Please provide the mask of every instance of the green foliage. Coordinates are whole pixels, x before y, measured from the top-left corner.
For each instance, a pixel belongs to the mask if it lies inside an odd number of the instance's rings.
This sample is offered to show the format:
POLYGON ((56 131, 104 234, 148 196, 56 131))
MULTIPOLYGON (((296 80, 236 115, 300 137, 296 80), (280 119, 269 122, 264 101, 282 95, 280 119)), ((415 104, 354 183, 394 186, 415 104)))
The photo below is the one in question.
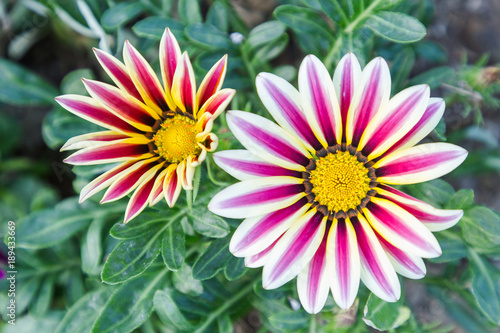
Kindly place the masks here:
POLYGON ((397 303, 388 303, 371 294, 365 306, 363 321, 368 325, 378 330, 383 331, 394 329, 400 326, 410 318, 411 310, 407 307, 403 305, 403 297, 397 303))

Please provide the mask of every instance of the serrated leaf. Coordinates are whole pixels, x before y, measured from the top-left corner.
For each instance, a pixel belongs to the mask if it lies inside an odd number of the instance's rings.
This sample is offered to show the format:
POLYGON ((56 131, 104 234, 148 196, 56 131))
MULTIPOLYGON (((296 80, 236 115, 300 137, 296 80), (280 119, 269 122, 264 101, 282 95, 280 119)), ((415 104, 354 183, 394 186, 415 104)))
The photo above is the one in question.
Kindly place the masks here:
POLYGON ((398 302, 392 303, 386 302, 380 299, 373 294, 370 295, 364 309, 364 314, 363 321, 368 325, 378 330, 384 331, 393 329, 398 327, 408 320, 411 314, 411 310, 403 304, 402 297, 398 302))
POLYGON ((460 224, 462 231, 463 238, 470 244, 481 249, 487 249, 500 244, 500 217, 487 207, 477 206, 467 210, 466 210, 460 224))
POLYGON ((157 290, 154 296, 154 307, 156 312, 160 318, 162 322, 166 324, 171 323, 175 325, 179 330, 186 331, 192 331, 193 327, 187 320, 177 306, 176 302, 171 297, 170 293, 161 290, 157 290))
POLYGON ((193 267, 193 278, 200 280, 205 280, 209 279, 213 277, 222 269, 229 259, 231 255, 228 250, 229 244, 227 239, 219 239, 212 242, 208 247, 197 259, 193 267))
POLYGON ((129 281, 121 286, 109 299, 100 313, 92 328, 92 333, 126 333, 131 332, 142 324, 149 316, 153 307, 153 296, 162 281, 167 271, 166 269, 160 272, 152 272, 142 275, 138 278, 129 281))
POLYGON ((184 27, 183 24, 175 20, 162 17, 151 16, 144 19, 136 23, 131 29, 140 37, 159 39, 161 38, 167 26, 178 39, 182 36, 184 27))
POLYGON ((178 5, 178 13, 180 20, 186 25, 194 24, 202 22, 201 12, 198 0, 179 0, 178 5))
POLYGON ((381 11, 371 16, 365 23, 366 26, 382 37, 397 43, 412 43, 421 40, 426 34, 426 29, 424 25, 414 17, 402 13, 385 11, 381 11))
POLYGON ((192 270, 190 266, 184 263, 180 269, 173 273, 173 277, 172 281, 176 289, 184 294, 193 296, 197 296, 203 293, 203 287, 201 281, 194 279, 192 275, 192 270))
POLYGON ((243 258, 239 258, 232 256, 228 261, 224 270, 224 273, 226 277, 229 281, 233 281, 238 279, 242 277, 246 272, 248 269, 245 265, 244 260, 243 258))
POLYGON ((209 49, 233 49, 234 45, 226 34, 219 30, 215 27, 211 25, 201 24, 203 23, 199 23, 188 26, 185 31, 187 36, 193 41, 202 46, 209 49))
POLYGON ((156 212, 144 212, 126 224, 122 223, 115 224, 110 231, 111 236, 117 239, 131 239, 139 237, 144 235, 148 233, 155 232, 160 229, 165 225, 169 219, 169 215, 164 213, 156 212))
POLYGON ((178 270, 182 265, 184 261, 185 255, 185 234, 180 221, 176 221, 169 227, 165 231, 163 235, 162 244, 162 249, 161 251, 163 260, 168 269, 174 271, 178 270))
POLYGON ((472 292, 480 308, 489 319, 497 325, 500 325, 500 272, 487 261, 475 253, 471 253, 471 263, 473 268, 472 272, 473 276, 472 281, 472 292))
POLYGON ((104 12, 101 18, 101 22, 103 26, 107 29, 115 29, 123 25, 137 17, 142 13, 143 9, 143 5, 139 2, 131 2, 129 3, 119 3, 111 7, 104 12))
POLYGON ((90 331, 99 313, 113 292, 114 288, 108 287, 106 288, 102 288, 96 291, 88 293, 70 308, 56 329, 56 333, 63 333, 86 332, 90 331))
POLYGON ((230 230, 229 224, 220 217, 206 210, 201 214, 190 214, 190 216, 193 221, 193 227, 195 231, 202 235, 213 238, 221 238, 226 237, 230 230))
POLYGON ((285 331, 292 332, 296 332, 303 328, 307 326, 309 322, 310 316, 309 314, 303 311, 287 311, 285 312, 281 312, 271 315, 269 318, 271 325, 280 330, 285 331))

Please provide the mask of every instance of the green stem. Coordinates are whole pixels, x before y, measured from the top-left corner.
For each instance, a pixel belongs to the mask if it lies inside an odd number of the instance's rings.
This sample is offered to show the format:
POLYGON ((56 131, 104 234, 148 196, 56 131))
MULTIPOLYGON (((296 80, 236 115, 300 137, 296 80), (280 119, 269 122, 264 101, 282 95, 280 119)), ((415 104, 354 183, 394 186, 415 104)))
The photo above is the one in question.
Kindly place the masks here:
POLYGON ((253 290, 253 283, 249 283, 238 293, 231 298, 213 312, 209 316, 205 322, 201 326, 196 329, 195 333, 201 333, 205 331, 211 324, 215 320, 228 309, 234 304, 246 295, 253 290))
POLYGON ((254 84, 256 76, 257 75, 253 66, 251 63, 247 50, 245 47, 245 43, 242 43, 240 49, 242 57, 242 59, 252 82, 252 86, 255 90, 254 84))
POLYGON ((207 157, 206 161, 207 169, 207 173, 209 178, 212 183, 218 186, 226 186, 230 185, 229 183, 216 180, 213 174, 212 173, 211 165, 212 161, 207 157))

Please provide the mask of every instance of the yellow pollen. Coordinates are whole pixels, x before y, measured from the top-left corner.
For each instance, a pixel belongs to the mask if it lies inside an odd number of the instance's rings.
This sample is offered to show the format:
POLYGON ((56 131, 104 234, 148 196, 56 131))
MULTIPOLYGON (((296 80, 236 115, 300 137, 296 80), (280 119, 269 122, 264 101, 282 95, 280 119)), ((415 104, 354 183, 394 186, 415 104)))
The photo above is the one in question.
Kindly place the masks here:
POLYGON ((316 168, 310 172, 309 180, 313 186, 312 191, 315 195, 315 199, 319 204, 327 207, 329 211, 334 212, 342 211, 346 212, 350 209, 355 209, 367 195, 370 188, 370 179, 368 175, 369 170, 362 163, 358 161, 356 156, 351 155, 349 152, 337 151, 336 153, 330 154, 320 158, 316 162, 316 168))
POLYGON ((161 125, 161 127, 153 137, 154 143, 157 148, 157 153, 167 161, 173 163, 178 163, 186 159, 190 155, 198 155, 201 151, 196 136, 198 133, 195 128, 196 123, 192 120, 182 115, 175 115, 174 117, 166 119, 161 125))

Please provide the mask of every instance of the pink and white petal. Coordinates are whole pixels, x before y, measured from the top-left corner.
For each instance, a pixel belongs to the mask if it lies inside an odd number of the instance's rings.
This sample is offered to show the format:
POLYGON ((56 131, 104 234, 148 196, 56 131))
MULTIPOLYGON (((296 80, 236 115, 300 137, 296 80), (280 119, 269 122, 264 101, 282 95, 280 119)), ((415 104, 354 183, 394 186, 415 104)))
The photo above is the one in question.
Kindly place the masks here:
POLYGON ((260 73, 256 79, 256 86, 259 97, 266 108, 279 125, 301 142, 311 151, 319 150, 322 146, 316 137, 313 131, 309 125, 302 107, 300 93, 287 81, 282 78, 270 73, 260 73))
POLYGON ((135 86, 131 78, 125 65, 120 61, 113 56, 106 52, 99 49, 93 48, 96 57, 101 65, 108 75, 118 87, 125 91, 132 96, 141 101, 143 100, 139 92, 135 86))
POLYGON ((286 176, 302 178, 302 173, 300 172, 284 168, 265 161, 259 158, 247 150, 225 150, 213 154, 214 162, 221 168, 232 176, 239 180, 245 180, 273 176, 286 176))
POLYGON ((430 95, 430 89, 428 85, 418 85, 406 89, 402 91, 389 100, 385 107, 378 112, 369 123, 359 142, 358 149, 370 160, 380 156, 390 148, 413 128, 422 117, 427 107, 430 95))
POLYGON ((126 139, 130 137, 129 135, 126 135, 119 132, 111 131, 100 131, 102 132, 97 132, 80 135, 71 138, 61 147, 60 151, 73 150, 86 148, 93 147, 97 147, 107 142, 126 139))
POLYGON ((246 148, 255 155, 269 162, 280 166, 286 168, 298 171, 305 171, 305 167, 309 162, 311 156, 305 147, 290 134, 274 123, 267 119, 252 113, 240 111, 231 111, 227 113, 227 121, 230 129, 235 136, 242 144, 246 148))
POLYGON ((325 305, 329 293, 331 277, 327 264, 327 244, 328 230, 326 230, 319 247, 307 266, 300 272, 297 278, 297 289, 299 298, 302 305, 308 313, 315 314, 319 312, 325 305))
POLYGON ((299 69, 298 80, 299 89, 302 103, 306 117, 314 133, 325 149, 326 148, 342 142, 342 123, 340 109, 333 82, 324 64, 315 55, 308 55, 303 61, 299 69))
POLYGON ((393 145, 387 150, 386 155, 398 150, 402 150, 406 148, 412 147, 415 145, 428 135, 437 125, 442 117, 444 113, 445 107, 445 103, 443 99, 439 98, 430 98, 429 103, 423 115, 418 122, 406 135, 393 145))
POLYGON ((146 207, 150 198, 155 181, 157 172, 163 165, 158 165, 148 171, 148 177, 144 179, 134 192, 129 201, 125 212, 124 219, 124 223, 127 223, 141 213, 146 207))
POLYGON ((355 231, 349 219, 334 220, 328 237, 327 248, 327 265, 331 278, 331 286, 332 294, 337 305, 343 309, 347 309, 352 306, 356 298, 359 287, 360 277, 360 258, 355 231))
POLYGON ((95 194, 99 192, 113 183, 117 178, 121 172, 127 169, 138 161, 135 160, 124 162, 100 175, 84 187, 80 192, 79 202, 81 203, 95 194))
POLYGON ((169 109, 165 98, 165 94, 160 82, 154 71, 144 57, 127 41, 125 41, 123 52, 124 61, 131 78, 140 94, 144 103, 161 115, 163 111, 169 109))
POLYGON ((245 219, 238 227, 231 238, 229 249, 232 254, 238 257, 246 257, 255 255, 263 251, 286 231, 300 218, 301 218, 310 207, 305 198, 302 198, 295 203, 282 209, 266 214, 245 219))
POLYGON ((386 254, 371 227, 362 215, 359 215, 350 219, 356 232, 356 239, 357 239, 361 263, 360 277, 365 286, 378 297, 387 302, 395 302, 401 297, 401 290, 399 281, 396 273, 386 254))
POLYGON ((120 199, 130 193, 146 179, 150 179, 152 169, 157 163, 158 158, 156 157, 141 161, 136 163, 116 176, 116 179, 106 192, 101 200, 101 203, 111 202, 120 199))
POLYGON ((387 241, 379 235, 377 235, 378 239, 380 242, 386 253, 396 272, 408 278, 413 279, 420 279, 424 277, 426 273, 426 268, 422 258, 408 253, 396 247, 387 241))
POLYGON ((167 167, 168 171, 165 177, 163 185, 163 191, 166 201, 170 208, 174 206, 178 198, 182 188, 181 181, 177 171, 178 165, 176 164, 172 164, 167 167))
POLYGON ((135 98, 129 95, 124 93, 119 89, 108 84, 97 81, 82 79, 87 90, 92 97, 109 111, 118 117, 124 120, 136 128, 142 131, 151 131, 156 121, 160 119, 159 115, 153 110, 135 98))
POLYGON ((324 237, 327 217, 313 209, 304 215, 286 232, 274 247, 269 255, 269 259, 265 263, 262 276, 264 289, 274 289, 279 287, 286 283, 298 275, 307 265, 311 260, 319 247, 324 237))
POLYGON ((189 58, 187 52, 184 52, 181 57, 180 61, 177 66, 173 79, 171 92, 173 100, 177 107, 182 111, 196 116, 197 115, 198 107, 196 99, 196 83, 193 69, 189 58))
POLYGON ((237 90, 227 88, 219 91, 213 95, 208 98, 203 104, 198 104, 202 106, 198 112, 198 119, 202 117, 206 113, 211 114, 213 119, 216 119, 227 107, 231 101, 237 90))
POLYGON ((340 110, 342 122, 343 134, 343 140, 345 140, 346 135, 345 130, 346 130, 348 111, 350 107, 352 99, 353 99, 356 87, 358 87, 361 79, 361 73, 362 73, 360 65, 356 57, 353 53, 348 53, 341 59, 336 68, 333 77, 333 81, 336 93, 339 100, 340 110))
POLYGON ((442 252, 438 242, 434 236, 418 219, 396 204, 383 198, 373 197, 363 210, 363 212, 373 229, 385 239, 393 245, 419 257, 430 258, 434 258, 440 256, 442 252))
MULTIPOLYGON (((55 100, 65 109, 79 117, 103 127, 126 134, 138 132, 136 128, 121 118, 108 111, 92 98, 90 97, 69 94, 56 97, 55 100)), ((152 127, 147 127, 147 131, 152 131, 152 127)))
POLYGON ((198 89, 196 96, 197 101, 199 106, 204 105, 206 101, 214 95, 219 92, 224 80, 226 74, 227 66, 227 55, 224 55, 210 70, 206 75, 203 80, 198 89))
POLYGON ((136 160, 141 159, 146 159, 155 155, 149 152, 148 142, 147 138, 143 138, 131 138, 119 141, 114 141, 105 143, 97 147, 91 147, 82 149, 72 154, 63 161, 66 163, 76 165, 92 165, 125 161, 132 159, 136 160))
POLYGON ((256 268, 264 266, 264 265, 267 261, 269 259, 269 255, 276 244, 280 239, 281 235, 276 241, 267 248, 261 252, 255 255, 248 257, 245 258, 245 266, 251 268, 256 268))
POLYGON ((176 106, 172 98, 171 94, 173 79, 177 66, 181 58, 181 51, 177 41, 175 37, 172 33, 169 28, 166 28, 162 37, 160 44, 160 53, 159 51, 160 64, 166 99, 171 110, 175 110, 176 106))
POLYGON ((391 187, 384 185, 379 185, 376 189, 380 197, 392 201, 414 216, 426 226, 431 231, 441 231, 449 228, 453 226, 463 217, 463 210, 438 209, 428 204, 391 187))
POLYGON ((294 203, 306 195, 303 180, 291 177, 277 176, 248 180, 231 185, 215 195, 211 200, 207 208, 215 214, 231 218, 243 218, 256 216, 266 214, 286 207, 294 203))
POLYGON ((378 57, 369 62, 362 72, 361 77, 360 84, 355 91, 348 113, 346 125, 346 139, 348 145, 358 146, 360 140, 362 135, 369 123, 375 115, 389 100, 391 89, 391 78, 389 68, 387 64, 383 58, 378 57))
POLYGON ((163 186, 164 180, 168 172, 168 168, 164 168, 155 179, 155 182, 151 191, 151 195, 148 200, 149 200, 149 204, 150 206, 154 206, 156 204, 164 197, 163 192, 163 186))
POLYGON ((447 143, 430 143, 416 146, 390 154, 383 158, 372 166, 376 169, 377 181, 389 184, 411 184, 423 182, 440 177, 452 171, 464 161, 468 154, 466 150, 458 146, 447 143))

